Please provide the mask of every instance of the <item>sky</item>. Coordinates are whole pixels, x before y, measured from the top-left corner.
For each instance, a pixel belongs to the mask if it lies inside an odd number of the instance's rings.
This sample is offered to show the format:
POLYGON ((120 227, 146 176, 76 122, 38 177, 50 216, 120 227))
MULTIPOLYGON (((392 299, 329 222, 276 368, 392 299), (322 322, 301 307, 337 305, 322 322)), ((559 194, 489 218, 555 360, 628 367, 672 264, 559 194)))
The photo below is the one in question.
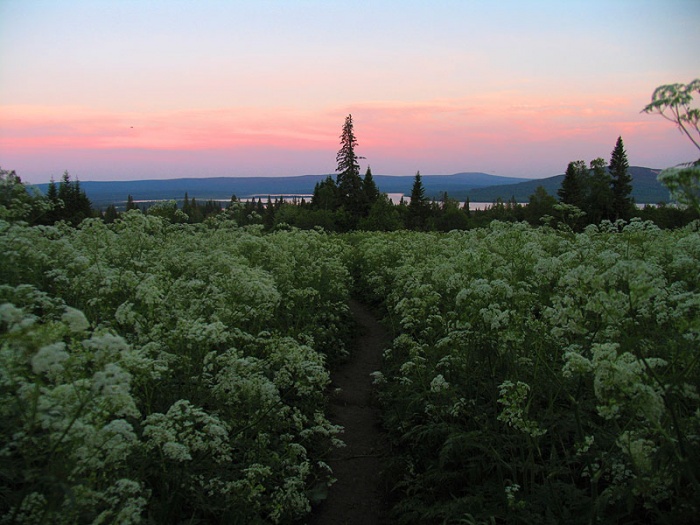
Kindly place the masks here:
POLYGON ((698 150, 670 123, 659 116, 641 113, 657 85, 688 82, 700 76, 700 0, 409 1, 257 0, 0 0, 0 168, 14 170, 26 182, 58 181, 65 170, 82 181, 227 176, 286 176, 334 173, 343 121, 351 113, 363 172, 369 164, 374 175, 448 174, 473 170, 503 176, 538 178, 562 174, 570 160, 608 159, 619 135, 623 138, 630 164, 660 169, 698 158, 698 150))

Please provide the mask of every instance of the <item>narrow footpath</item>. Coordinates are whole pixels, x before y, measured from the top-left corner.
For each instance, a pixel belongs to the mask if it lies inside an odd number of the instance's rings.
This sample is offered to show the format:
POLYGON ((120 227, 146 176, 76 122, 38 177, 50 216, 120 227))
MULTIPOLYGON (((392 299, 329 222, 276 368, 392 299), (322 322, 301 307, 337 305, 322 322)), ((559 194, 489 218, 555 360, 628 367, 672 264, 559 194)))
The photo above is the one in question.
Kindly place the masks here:
POLYGON ((379 406, 372 398, 373 387, 370 373, 380 369, 382 352, 390 342, 390 336, 366 307, 352 300, 349 306, 358 326, 358 338, 356 348, 350 359, 331 374, 332 389, 340 389, 339 393, 332 397, 329 413, 331 421, 346 428, 341 437, 347 446, 337 450, 329 462, 337 481, 330 489, 327 500, 314 510, 309 520, 310 525, 380 525, 385 511, 384 489, 381 478, 381 465, 386 443, 381 427, 379 406))

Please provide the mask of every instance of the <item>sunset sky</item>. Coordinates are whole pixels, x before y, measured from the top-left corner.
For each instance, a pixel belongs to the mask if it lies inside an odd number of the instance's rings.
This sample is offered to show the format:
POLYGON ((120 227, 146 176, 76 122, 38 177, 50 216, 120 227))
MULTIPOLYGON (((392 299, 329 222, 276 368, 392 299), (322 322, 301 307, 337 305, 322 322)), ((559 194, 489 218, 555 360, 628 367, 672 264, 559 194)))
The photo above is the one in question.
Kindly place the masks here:
POLYGON ((640 113, 657 85, 690 81, 700 76, 700 0, 405 1, 262 0, 258 1, 98 0, 0 0, 0 167, 15 170, 25 181, 37 183, 59 178, 65 169, 82 181, 217 176, 271 176, 333 173, 343 119, 352 113, 363 172, 369 162, 374 174, 403 175, 480 171, 498 175, 542 178, 562 173, 570 160, 608 159, 619 134, 624 138, 630 164, 661 168, 698 158, 697 149, 662 117, 640 113))

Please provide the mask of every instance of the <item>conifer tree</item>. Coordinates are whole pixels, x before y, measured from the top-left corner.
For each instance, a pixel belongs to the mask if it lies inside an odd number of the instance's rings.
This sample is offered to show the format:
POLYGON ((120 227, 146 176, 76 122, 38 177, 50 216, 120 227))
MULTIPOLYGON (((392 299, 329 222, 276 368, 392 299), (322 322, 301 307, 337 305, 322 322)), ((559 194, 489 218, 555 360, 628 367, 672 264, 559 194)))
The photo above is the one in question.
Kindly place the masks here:
POLYGON ((341 136, 341 147, 337 154, 337 170, 338 204, 343 207, 350 217, 351 221, 350 228, 354 227, 366 208, 366 203, 362 180, 359 174, 359 167, 358 158, 354 151, 357 144, 353 128, 352 115, 348 115, 345 120, 341 136))
POLYGON ((368 207, 371 207, 378 199, 380 195, 380 192, 373 178, 370 166, 368 166, 366 173, 363 180, 363 188, 368 207))
POLYGON ((275 208, 270 195, 268 197, 263 216, 263 224, 266 230, 271 230, 274 225, 275 217, 275 208))
POLYGON ((631 216, 634 210, 634 199, 630 196, 632 189, 632 179, 629 173, 629 165, 621 136, 620 136, 612 153, 609 165, 609 169, 612 180, 612 211, 614 219, 623 219, 628 220, 631 216))
POLYGON ((425 229, 429 211, 429 202, 425 195, 425 190, 421 178, 420 172, 418 171, 415 176, 411 194, 411 199, 408 206, 407 223, 408 228, 421 229, 425 229))
POLYGON ((119 215, 114 204, 110 204, 105 210, 103 217, 104 222, 108 224, 114 223, 119 217, 119 215))
POLYGON ((557 193, 560 201, 566 204, 575 206, 582 210, 585 206, 585 193, 586 179, 588 170, 584 161, 574 161, 569 163, 560 187, 557 193))
POLYGON ((56 214, 57 220, 65 220, 75 226, 79 224, 84 219, 92 216, 92 206, 87 196, 80 186, 79 180, 72 181, 69 173, 65 170, 58 188, 58 199, 64 203, 59 213, 56 214))
POLYGON ((139 209, 137 205, 135 203, 132 195, 130 193, 127 198, 126 208, 126 211, 134 210, 135 209, 139 209))
POLYGON ((337 185, 340 187, 347 183, 346 179, 359 178, 359 165, 357 156, 355 153, 355 148, 358 144, 354 134, 352 116, 350 113, 345 120, 340 138, 341 140, 341 147, 337 154, 337 185))
POLYGON ((328 176, 324 181, 318 182, 315 186, 311 202, 312 208, 334 211, 338 206, 337 198, 338 194, 338 189, 336 184, 332 177, 328 176))
POLYGON ((46 197, 50 207, 43 220, 47 224, 54 224, 59 218, 60 210, 63 206, 63 203, 59 200, 58 193, 58 188, 52 176, 47 191, 46 197))
POLYGON ((587 213, 587 219, 589 223, 596 224, 605 219, 612 219, 613 211, 613 204, 612 181, 605 162, 603 158, 597 158, 590 162, 590 173, 587 180, 588 184, 584 211, 587 213))

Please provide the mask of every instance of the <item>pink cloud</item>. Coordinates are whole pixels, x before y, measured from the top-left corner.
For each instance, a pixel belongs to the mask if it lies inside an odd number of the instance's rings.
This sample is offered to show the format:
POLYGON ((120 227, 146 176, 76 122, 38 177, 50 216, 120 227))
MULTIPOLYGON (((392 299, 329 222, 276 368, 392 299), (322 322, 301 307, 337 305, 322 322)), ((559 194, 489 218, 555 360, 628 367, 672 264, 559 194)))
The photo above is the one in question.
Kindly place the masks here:
POLYGON ((306 115, 280 111, 264 111, 240 109, 195 110, 146 114, 138 113, 115 113, 91 111, 80 108, 20 107, 0 107, 0 118, 3 124, 0 134, 0 147, 4 149, 37 149, 58 147, 88 149, 131 149, 135 148, 172 150, 187 149, 192 150, 234 148, 268 145, 298 149, 314 149, 329 142, 329 133, 306 115))
POLYGON ((287 108, 230 108, 159 112, 114 112, 74 107, 0 106, 0 161, 8 167, 32 166, 45 172, 52 159, 60 160, 61 169, 79 166, 87 172, 112 173, 115 166, 132 173, 172 174, 174 169, 187 173, 196 170, 208 175, 241 175, 323 173, 333 172, 343 118, 349 113, 353 114, 359 154, 366 157, 376 174, 409 174, 419 170, 425 173, 448 173, 465 170, 484 171, 503 175, 548 176, 563 172, 570 160, 608 157, 618 135, 622 135, 632 164, 662 167, 693 158, 693 152, 668 122, 658 117, 639 113, 649 95, 614 98, 569 94, 565 96, 519 95, 508 90, 479 96, 412 102, 368 102, 304 111, 287 108))

